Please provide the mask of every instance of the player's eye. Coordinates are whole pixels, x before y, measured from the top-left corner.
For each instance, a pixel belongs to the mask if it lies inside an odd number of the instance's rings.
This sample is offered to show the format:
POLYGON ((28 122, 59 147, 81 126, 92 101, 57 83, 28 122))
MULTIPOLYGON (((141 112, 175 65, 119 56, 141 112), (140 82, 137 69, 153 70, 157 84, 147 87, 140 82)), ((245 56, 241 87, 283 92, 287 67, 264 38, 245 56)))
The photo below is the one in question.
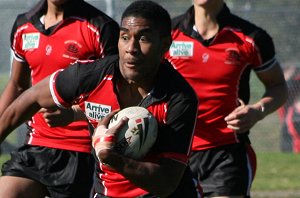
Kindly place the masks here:
POLYGON ((150 41, 149 37, 148 37, 144 35, 140 36, 140 39, 138 39, 142 42, 149 42, 150 41))
POLYGON ((129 36, 125 34, 124 34, 120 36, 121 39, 125 41, 129 40, 129 36))

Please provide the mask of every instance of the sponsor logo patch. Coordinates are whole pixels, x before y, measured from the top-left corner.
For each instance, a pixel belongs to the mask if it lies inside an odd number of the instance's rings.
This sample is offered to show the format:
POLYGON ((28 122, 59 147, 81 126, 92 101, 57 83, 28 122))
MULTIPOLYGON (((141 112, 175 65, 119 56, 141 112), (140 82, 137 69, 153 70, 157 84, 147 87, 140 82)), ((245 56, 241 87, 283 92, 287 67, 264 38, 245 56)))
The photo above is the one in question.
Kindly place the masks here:
POLYGON ((174 57, 192 57, 193 55, 194 43, 192 42, 177 41, 173 41, 170 47, 170 55, 174 57))
POLYGON ((40 33, 26 33, 28 34, 23 34, 22 37, 23 44, 22 47, 23 50, 34 49, 38 48, 39 47, 40 33))
POLYGON ((86 101, 85 104, 85 112, 87 117, 92 120, 100 120, 102 119, 111 112, 111 106, 89 102, 86 101))

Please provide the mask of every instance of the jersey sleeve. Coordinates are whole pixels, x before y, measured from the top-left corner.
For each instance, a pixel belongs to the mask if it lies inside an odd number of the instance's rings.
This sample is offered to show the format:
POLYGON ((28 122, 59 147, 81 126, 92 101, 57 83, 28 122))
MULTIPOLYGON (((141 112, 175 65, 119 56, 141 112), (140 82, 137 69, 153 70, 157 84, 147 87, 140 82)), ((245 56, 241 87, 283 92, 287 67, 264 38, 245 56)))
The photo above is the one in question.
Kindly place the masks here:
POLYGON ((65 70, 59 70, 53 73, 50 78, 49 84, 50 90, 52 97, 56 104, 58 106, 62 108, 70 107, 74 101, 75 97, 76 90, 78 86, 77 80, 78 76, 76 74, 77 65, 74 65, 69 67, 65 70), (68 81, 73 83, 68 83, 66 84, 68 81))
POLYGON ((160 157, 170 158, 184 164, 187 164, 193 138, 195 125, 197 114, 198 100, 196 95, 192 88, 180 77, 174 79, 178 84, 174 87, 170 84, 167 89, 169 89, 171 93, 173 93, 166 107, 167 111, 165 124, 161 126, 162 136, 156 142, 157 146, 161 149, 160 152, 164 155, 160 157), (177 92, 176 90, 186 90, 181 92, 177 92), (179 85, 180 83, 180 87, 175 87, 179 85))
POLYGON ((159 130, 163 131, 164 135, 163 134, 164 138, 158 139, 156 143, 160 147, 160 151, 159 158, 168 158, 181 163, 187 165, 191 148, 192 141, 193 139, 197 108, 195 101, 189 100, 180 100, 177 104, 173 104, 168 107, 168 112, 167 117, 168 117, 166 125, 163 125, 159 130))
POLYGON ((11 47, 12 53, 13 51, 14 58, 20 62, 25 62, 24 54, 24 50, 22 48, 22 36, 21 32, 22 28, 22 24, 24 24, 25 20, 25 16, 23 13, 22 15, 18 15, 13 25, 10 36, 11 47))
POLYGON ((74 104, 77 104, 82 95, 87 93, 94 88, 98 82, 96 78, 97 78, 96 72, 93 70, 98 67, 96 61, 85 61, 83 62, 79 61, 74 64, 70 65, 70 66, 63 70, 59 70, 55 72, 51 75, 49 85, 52 97, 58 107, 66 108, 74 104), (89 75, 94 73, 96 75, 89 75))
POLYGON ((265 31, 264 30, 260 30, 255 34, 254 39, 254 41, 256 49, 259 55, 259 61, 254 66, 254 70, 257 72, 265 70, 273 66, 277 61, 275 57, 275 49, 273 41, 269 34, 265 31))

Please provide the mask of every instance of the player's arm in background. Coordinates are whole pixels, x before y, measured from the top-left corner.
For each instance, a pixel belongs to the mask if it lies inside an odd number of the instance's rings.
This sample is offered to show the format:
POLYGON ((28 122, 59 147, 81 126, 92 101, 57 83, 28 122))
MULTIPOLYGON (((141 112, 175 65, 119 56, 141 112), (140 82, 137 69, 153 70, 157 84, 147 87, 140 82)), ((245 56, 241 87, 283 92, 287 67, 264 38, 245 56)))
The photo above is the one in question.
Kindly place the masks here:
POLYGON ((31 83, 30 78, 31 80, 31 72, 27 63, 18 61, 14 58, 12 64, 10 77, 1 95, 0 100, 0 116, 2 115, 5 110, 22 92, 30 87, 31 83))
POLYGON ((0 144, 13 130, 24 122, 30 119, 35 113, 39 111, 41 107, 48 108, 52 108, 56 106, 56 105, 51 96, 49 85, 49 76, 43 80, 34 86, 33 86, 25 91, 7 107, 0 117, 0 144))
POLYGON ((18 27, 22 24, 22 15, 19 15, 14 22, 12 29, 10 33, 10 43, 11 51, 13 55, 12 62, 10 70, 10 76, 8 81, 2 93, 1 92, 0 105, 0 116, 2 115, 5 110, 20 94, 31 86, 31 68, 30 70, 29 65, 27 62, 24 57, 23 50, 20 43, 21 43, 19 34, 17 34, 18 30, 17 32, 18 27))
POLYGON ((265 88, 265 91, 261 99, 255 103, 251 105, 243 105, 239 107, 226 117, 225 120, 228 124, 228 128, 234 129, 237 133, 242 133, 248 130, 254 126, 257 122, 276 110, 286 102, 287 96, 287 86, 284 77, 282 69, 279 63, 276 61, 273 66, 265 70, 256 72, 258 78, 263 84, 265 88))

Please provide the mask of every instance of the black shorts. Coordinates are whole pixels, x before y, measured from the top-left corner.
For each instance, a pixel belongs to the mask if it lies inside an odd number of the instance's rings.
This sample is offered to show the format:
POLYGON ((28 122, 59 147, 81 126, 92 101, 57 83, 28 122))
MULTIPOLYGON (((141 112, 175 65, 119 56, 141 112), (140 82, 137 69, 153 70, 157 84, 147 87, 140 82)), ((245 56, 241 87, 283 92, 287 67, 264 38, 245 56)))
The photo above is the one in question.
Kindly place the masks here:
POLYGON ((200 182, 200 184, 203 189, 203 195, 208 197, 215 196, 233 196, 242 195, 246 197, 250 197, 250 190, 253 179, 255 174, 256 166, 256 156, 250 144, 244 143, 236 143, 238 144, 233 144, 215 148, 201 151, 192 152, 190 160, 190 164, 195 178, 197 178, 200 182))
POLYGON ((13 176, 27 178, 38 182, 44 185, 47 189, 50 197, 57 198, 89 198, 93 182, 94 159, 92 155, 87 153, 56 149, 45 147, 34 146, 28 145, 24 145, 17 150, 12 152, 10 160, 3 164, 2 169, 2 175, 9 176, 13 176))

